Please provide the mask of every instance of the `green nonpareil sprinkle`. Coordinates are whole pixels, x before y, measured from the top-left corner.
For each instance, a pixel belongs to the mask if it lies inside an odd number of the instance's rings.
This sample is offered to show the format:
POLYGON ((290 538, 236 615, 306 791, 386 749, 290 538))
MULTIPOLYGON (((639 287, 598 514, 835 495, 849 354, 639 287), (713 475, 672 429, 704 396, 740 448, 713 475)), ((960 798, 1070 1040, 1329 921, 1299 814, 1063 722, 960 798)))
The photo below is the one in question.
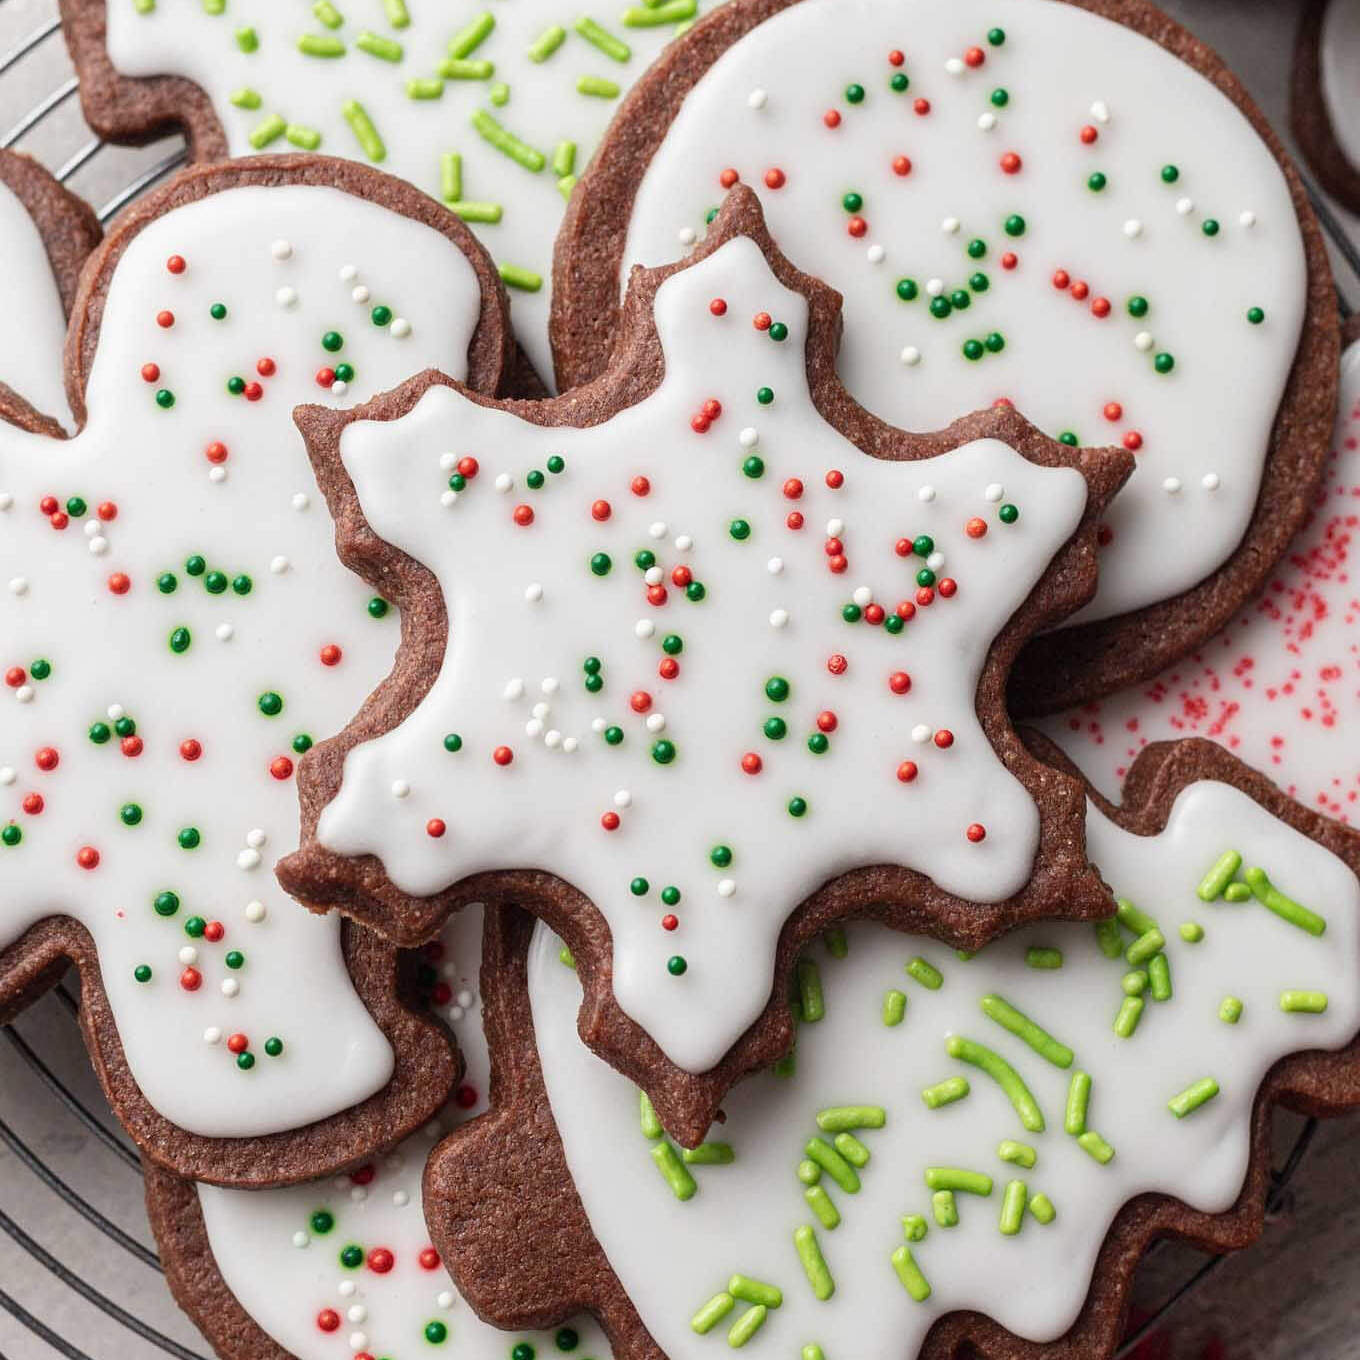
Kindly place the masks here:
POLYGON ((1295 926, 1315 936, 1320 936, 1325 932, 1326 922, 1324 918, 1290 898, 1274 887, 1263 869, 1254 867, 1246 870, 1243 876, 1248 887, 1257 900, 1282 919, 1295 926))
POLYGON ((813 1228, 803 1224, 795 1230, 793 1236, 795 1247, 815 1296, 820 1302, 829 1299, 835 1291, 835 1284, 822 1253, 813 1228))
POLYGON ((1159 953, 1148 961, 1147 969, 1149 981, 1149 993, 1155 1002, 1164 1002, 1170 999, 1173 993, 1168 959, 1164 953, 1159 953))
POLYGON ((1113 1028, 1117 1036, 1127 1039, 1132 1036, 1138 1024, 1146 1004, 1142 996, 1125 996, 1116 1015, 1113 1028))
POLYGON ((683 1149, 681 1153, 682 1160, 688 1165, 701 1165, 710 1166, 729 1165, 735 1162, 735 1153, 730 1144, 723 1142, 705 1142, 692 1149, 683 1149))
POLYGON ((1069 1083, 1069 1089, 1065 1108, 1064 1125, 1065 1132, 1074 1137, 1079 1137, 1085 1132, 1092 1081, 1091 1075, 1079 1070, 1073 1073, 1069 1083))
POLYGON ((705 1302, 693 1316, 690 1324, 693 1331, 702 1336, 708 1332, 731 1312, 735 1306, 735 1299, 725 1291, 717 1294, 705 1302))
POLYGON ((289 123, 285 130, 285 137, 291 144, 310 151, 314 151, 321 145, 322 136, 319 130, 302 125, 289 123))
POLYGON ((881 1107, 869 1105, 828 1107, 818 1112, 816 1119, 819 1128, 825 1132, 836 1133, 864 1129, 882 1129, 886 1123, 886 1111, 881 1107))
POLYGON ((368 54, 383 60, 395 63, 402 60, 404 53, 403 45, 394 40, 363 29, 355 40, 355 45, 368 54))
POLYGON ((621 88, 616 82, 605 78, 591 75, 582 75, 576 83, 577 92, 583 95, 610 99, 615 98, 619 95, 621 88))
POLYGON ((1034 1195, 1030 1198, 1028 1207, 1030 1212, 1039 1223, 1045 1226, 1053 1222, 1056 1217, 1056 1209, 1049 1197, 1041 1192, 1034 1195))
POLYGON ((919 1303, 925 1301, 931 1295, 931 1286, 915 1261, 909 1247, 903 1245, 894 1250, 890 1259, 897 1277, 912 1299, 919 1303))
POLYGON ((1013 1140, 1003 1140, 998 1146, 998 1156, 1002 1161, 1028 1169, 1032 1169, 1037 1163, 1037 1152, 1033 1147, 1013 1140))
POLYGON ((805 1023, 815 1023, 825 1016, 825 1004, 818 966, 814 960, 804 958, 799 960, 796 969, 797 986, 802 1010, 802 1018, 805 1023))
POLYGON ((543 31, 528 49, 527 54, 530 60, 536 63, 542 63, 555 53, 566 39, 566 30, 559 26, 553 25, 543 31))
POLYGON ((477 80, 489 79, 494 73, 495 66, 490 60, 472 59, 446 58, 439 63, 436 69, 439 75, 446 79, 477 80))
POLYGON ((1015 1109, 1023 1127, 1030 1132, 1042 1132, 1045 1127, 1044 1117, 1034 1097, 1021 1077, 1007 1061, 991 1049, 970 1039, 955 1035, 946 1040, 946 1049, 951 1057, 974 1066, 996 1081, 1015 1109))
POLYGON ((1060 969, 1063 964, 1063 956, 1060 949, 1044 947, 1031 947, 1026 950, 1025 957, 1025 962, 1027 966, 1034 969, 1047 970, 1060 969))
POLYGON ((806 1158, 818 1166, 847 1193, 858 1193, 861 1185, 857 1172, 833 1146, 820 1138, 811 1138, 804 1148, 806 1158))
POLYGON ((237 30, 234 36, 239 50, 248 54, 257 50, 259 46, 259 36, 253 27, 246 26, 237 30))
POLYGON ((339 28, 343 23, 343 17, 331 0, 316 0, 312 7, 312 12, 316 19, 325 26, 332 29, 339 28))
POLYGON ((752 1338, 764 1323, 769 1312, 765 1305, 757 1304, 746 1311, 729 1330, 727 1340, 730 1347, 741 1348, 752 1338))
POLYGON ((661 1137, 665 1131, 646 1092, 639 1090, 640 1125, 643 1135, 651 1141, 661 1137))
POLYGON ((1222 853, 1205 875, 1196 889, 1197 895, 1203 902, 1211 902, 1219 898, 1235 876, 1242 863, 1241 853, 1231 849, 1222 853))
POLYGON ((576 32, 608 57, 617 62, 624 63, 631 58, 631 50, 625 43, 610 33, 589 16, 583 16, 577 20, 574 26, 576 32))
POLYGON ((1224 900, 1230 903, 1237 904, 1250 900, 1252 895, 1250 889, 1244 882, 1234 881, 1225 888, 1223 895, 1224 900))
POLYGON ((363 106, 356 100, 346 100, 341 107, 342 115, 354 134, 366 156, 375 163, 383 161, 386 156, 386 148, 372 121, 363 106))
POLYGON ((928 1225, 924 1217, 918 1214, 903 1215, 902 1225, 905 1238, 909 1242, 918 1242, 924 1240, 928 1233, 928 1225))
POLYGON ((922 1099, 929 1110, 938 1109, 963 1099, 971 1092, 966 1078, 956 1076, 948 1078, 932 1086, 923 1089, 921 1093, 922 1099))
POLYGON ((437 77, 411 78, 406 82, 406 92, 409 99, 416 100, 434 100, 442 97, 444 86, 443 80, 437 77))
POLYGON ((1206 1077, 1197 1081, 1175 1096, 1168 1103, 1168 1107, 1178 1120, 1192 1113, 1219 1094, 1220 1088, 1215 1079, 1206 1077))
POLYGON ((884 995, 882 1007, 882 1016, 883 1024, 888 1027, 895 1027, 901 1024, 904 1018, 907 1002, 907 996, 898 989, 889 989, 884 995))
POLYGON ((322 58, 336 58, 344 56, 347 50, 344 41, 332 35, 303 34, 297 40, 297 49, 305 55, 322 58))
POLYGON ((1124 950, 1117 918, 1108 918, 1095 923, 1095 931, 1100 950, 1106 958, 1115 959, 1120 958, 1124 950))
POLYGON ((1181 938, 1185 943, 1196 944, 1203 941, 1205 933, 1201 925, 1196 922, 1184 922, 1177 928, 1181 938))
POLYGON ((933 1193, 931 1202, 933 1216, 938 1227, 947 1229, 958 1225, 959 1218, 955 1193, 949 1190, 941 1190, 933 1193))
POLYGON ((405 0, 384 0, 384 10, 389 23, 395 28, 404 28, 410 25, 410 17, 405 0))
POLYGON ((989 1197, 993 1189, 993 1179, 986 1174, 959 1168, 931 1166, 924 1170, 925 1184, 932 1192, 946 1190, 958 1193, 966 1193, 982 1197, 989 1197))
POLYGON ((507 286, 528 292, 538 292, 542 286, 542 276, 524 267, 506 263, 500 263, 497 268, 502 280, 507 286))
POLYGON ((1074 1059, 1073 1052, 1023 1013, 995 994, 988 994, 982 998, 980 1004, 984 1015, 1018 1038, 1047 1061, 1062 1069, 1070 1067, 1074 1059))
POLYGON ((1136 967, 1146 962, 1165 948, 1166 940, 1161 931, 1156 926, 1143 933, 1129 946, 1125 953, 1126 961, 1132 966, 1136 967))
POLYGON ((285 131, 287 126, 286 121, 281 115, 271 114, 258 124, 249 134, 248 139, 252 147, 257 150, 262 149, 282 135, 285 131))
POLYGON ((1115 1157, 1115 1149, 1094 1130, 1088 1130, 1077 1139, 1077 1144, 1095 1160, 1102 1165, 1108 1164, 1115 1157))
POLYGON ((1325 992, 1310 990, 1286 990, 1280 993, 1280 1009, 1285 1012, 1298 1013, 1320 1014, 1326 1011, 1328 1004, 1328 998, 1325 992))
POLYGON ((1222 1022, 1236 1025, 1240 1019, 1244 1008, 1242 1000, 1232 996, 1226 996, 1221 1003, 1218 1012, 1218 1017, 1222 1022))
POLYGON ((1116 899, 1117 910, 1116 915, 1119 922, 1137 936, 1141 936, 1157 928, 1156 921, 1138 908, 1129 900, 1125 898, 1116 899))
POLYGON ((477 222, 493 224, 501 221, 503 213, 502 205, 492 202, 452 200, 447 205, 461 220, 468 222, 477 222))
POLYGON ((552 157, 551 166, 553 173, 560 178, 571 175, 574 170, 577 146, 575 142, 569 141, 562 141, 557 144, 552 157))
POLYGON ((547 161, 542 153, 523 142, 508 131, 489 114, 479 109, 473 115, 471 121, 474 128, 487 142, 527 170, 535 173, 541 170, 547 161))
POLYGON ((943 982, 943 974, 921 956, 915 956, 905 966, 905 972, 923 986, 930 990, 939 990, 943 982))
POLYGON ((826 1229, 832 1230, 840 1224, 841 1217, 829 1195, 820 1185, 811 1185, 804 1190, 805 1201, 826 1229))
POLYGON ((697 1184, 673 1146, 668 1140, 655 1143, 651 1150, 651 1157, 677 1199, 687 1202, 697 1191, 697 1184))
POLYGON ((256 91, 246 86, 231 93, 229 100, 236 107, 249 110, 256 110, 262 105, 262 96, 256 91))
POLYGON ((1028 1200, 1028 1188, 1023 1180, 1011 1180, 1007 1185, 1004 1192, 999 1220, 999 1231, 1006 1236, 1013 1236, 1020 1233, 1028 1200))
POLYGON ((624 10, 620 21, 627 27, 641 28, 661 26, 693 19, 697 13, 697 0, 668 0, 655 6, 634 7, 624 10))
POLYGON ((462 197, 462 162, 461 155, 455 152, 446 152, 441 154, 440 162, 441 182, 441 195, 446 203, 459 201, 462 197))

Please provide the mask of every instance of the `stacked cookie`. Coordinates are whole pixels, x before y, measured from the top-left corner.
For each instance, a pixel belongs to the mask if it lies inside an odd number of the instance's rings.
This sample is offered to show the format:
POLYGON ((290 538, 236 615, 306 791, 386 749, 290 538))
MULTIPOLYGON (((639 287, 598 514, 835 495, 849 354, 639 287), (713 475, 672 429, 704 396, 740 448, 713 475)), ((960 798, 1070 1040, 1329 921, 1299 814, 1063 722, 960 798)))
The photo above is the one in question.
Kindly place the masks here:
POLYGON ((113 1107, 144 1155, 151 1220, 174 1294, 225 1360, 583 1355, 689 1360, 722 1345, 813 1360, 902 1355, 1107 1356, 1118 1343, 1133 1265, 1168 1232, 1225 1250, 1260 1233, 1272 1104, 1327 1114, 1360 1104, 1360 839, 1347 824, 1358 781, 1343 739, 1360 694, 1348 562, 1360 358, 1345 355, 1325 250, 1300 179, 1274 133, 1215 54, 1143 0, 730 0, 703 18, 693 0, 646 0, 611 23, 538 9, 441 14, 408 0, 350 8, 62 0, 88 121, 114 140, 183 129, 198 164, 124 212, 103 240, 88 210, 27 159, 0 157, 0 229, 24 269, 0 375, 0 659, 11 701, 0 726, 0 1015, 11 1016, 77 965, 86 1045, 113 1107), (65 398, 52 378, 65 310, 65 398))

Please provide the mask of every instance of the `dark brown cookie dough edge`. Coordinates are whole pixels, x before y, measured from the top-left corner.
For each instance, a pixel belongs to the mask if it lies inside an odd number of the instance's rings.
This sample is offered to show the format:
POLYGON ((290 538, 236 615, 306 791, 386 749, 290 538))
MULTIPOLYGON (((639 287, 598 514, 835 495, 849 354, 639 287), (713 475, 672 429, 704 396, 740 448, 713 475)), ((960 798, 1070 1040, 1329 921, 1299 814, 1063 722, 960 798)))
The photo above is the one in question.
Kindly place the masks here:
MULTIPOLYGON (((18 198, 42 239, 66 317, 73 311, 81 269, 101 238, 101 227, 91 206, 61 185, 42 165, 25 154, 9 150, 0 150, 0 181, 18 198)), ((57 438, 66 436, 54 412, 39 412, 26 397, 0 380, 0 418, 27 430, 57 438)))
POLYGON ((1351 212, 1360 212, 1360 170, 1349 159, 1337 140, 1322 90, 1321 55, 1321 33, 1328 0, 1307 0, 1300 10, 1290 87, 1290 127, 1302 153, 1322 186, 1351 212))
MULTIPOLYGON (((534 922, 521 911, 505 908, 487 914, 482 980, 484 1016, 492 1060, 490 1112, 447 1135, 432 1153, 425 1175, 424 1202, 433 1241, 474 1310, 497 1326, 551 1327, 584 1310, 600 1318, 619 1360, 666 1360, 608 1264, 572 1180, 545 1086, 533 1028, 526 966, 534 922), (526 1224, 532 1225, 532 1250, 521 1250, 526 1224)), ((1203 1214, 1166 1195, 1143 1194, 1123 1206, 1103 1244, 1082 1312, 1068 1332, 1051 1344, 1023 1341, 978 1312, 950 1313, 934 1324, 922 1349, 923 1360, 978 1354, 990 1360, 1100 1360, 1111 1355, 1123 1332, 1130 1283, 1143 1252, 1157 1237, 1176 1236, 1212 1253, 1244 1248, 1260 1236, 1271 1177, 1270 1113, 1276 1103, 1309 1115, 1335 1115, 1360 1104, 1360 1043, 1360 1036, 1338 1052, 1309 1051, 1289 1056, 1272 1067, 1253 1102, 1250 1158, 1244 1185, 1231 1211, 1203 1214)), ((1360 875, 1360 834, 1295 803, 1263 777, 1211 742, 1192 740, 1151 745, 1137 757, 1124 786, 1124 803, 1119 807, 1088 791, 1109 817, 1136 835, 1154 835, 1164 827, 1176 794, 1199 779, 1232 783, 1284 822, 1324 845, 1360 875)), ((1068 761, 1043 738, 1030 736, 1038 752, 1070 768, 1068 761)))
POLYGON ((464 255, 475 272, 481 290, 481 313, 468 348, 467 385, 480 392, 496 392, 512 360, 512 342, 505 289, 488 254, 460 219, 409 183, 354 161, 309 154, 286 154, 253 157, 190 167, 163 186, 136 201, 116 217, 103 243, 83 274, 73 307, 66 347, 68 397, 78 424, 85 420, 84 390, 94 359, 106 294, 124 250, 144 227, 174 209, 235 188, 298 185, 331 188, 389 210, 439 232, 464 255))
MULTIPOLYGON (((1303 237, 1308 273, 1306 308, 1298 350, 1274 423, 1263 478, 1251 520, 1236 551, 1213 574, 1177 597, 1107 620, 1061 629, 1032 640, 1022 653, 1010 680, 1009 704, 1018 715, 1035 716, 1083 703, 1151 677, 1214 635, 1261 586, 1305 518, 1324 465, 1335 411, 1339 346, 1336 302, 1323 238, 1300 178, 1281 142, 1240 82, 1215 52, 1146 0, 1066 0, 1148 37, 1211 81, 1242 113, 1282 168, 1303 237)), ((618 328, 621 266, 634 198, 644 174, 686 96, 730 45, 797 0, 729 0, 669 47, 626 97, 592 161, 572 194, 555 249, 550 331, 559 385, 564 390, 595 377, 607 365, 618 328)))
POLYGON ((347 971, 363 1004, 392 1047, 396 1066, 386 1086, 362 1102, 307 1126, 270 1135, 216 1138, 190 1133, 159 1114, 139 1088, 128 1064, 102 978, 95 942, 85 928, 70 917, 51 917, 37 924, 0 953, 0 1022, 7 1022, 58 982, 72 963, 80 976, 80 1024, 90 1059, 109 1104, 145 1158, 181 1176, 238 1189, 266 1188, 298 1183, 343 1171, 398 1143, 438 1112, 462 1073, 461 1057, 446 1027, 429 1016, 415 992, 415 960, 352 921, 344 924, 342 945, 347 971))
POLYGON ((1110 899, 1084 858, 1084 797, 1078 781, 1031 758, 1009 723, 1004 704, 1005 677, 1025 638, 1069 615, 1094 589, 1094 522, 1132 466, 1124 451, 1070 450, 1038 432, 1011 409, 976 412, 935 436, 906 436, 865 412, 840 389, 832 364, 840 298, 782 258, 767 233, 756 196, 742 187, 730 194, 703 247, 683 263, 634 274, 613 365, 597 381, 561 397, 540 403, 496 403, 469 393, 470 398, 545 427, 598 425, 647 396, 661 379, 663 360, 651 305, 663 279, 696 263, 735 235, 747 235, 761 247, 780 281, 810 299, 808 370, 816 403, 825 418, 870 456, 902 460, 948 449, 974 438, 998 437, 1038 464, 1076 466, 1089 485, 1086 515, 1044 579, 992 643, 974 702, 987 738, 1002 763, 1027 788, 1041 812, 1035 874, 1015 896, 999 904, 967 904, 906 869, 882 866, 849 873, 822 887, 792 913, 780 936, 771 1001, 718 1066, 700 1076, 681 1071, 619 1006, 613 995, 610 934, 603 916, 583 895, 550 874, 524 871, 476 875, 430 897, 414 898, 394 887, 377 856, 344 858, 322 848, 315 835, 320 812, 338 792, 347 751, 399 725, 424 698, 443 664, 448 625, 442 594, 430 571, 380 540, 368 526, 339 455, 340 433, 355 420, 395 420, 410 410, 430 386, 448 381, 432 371, 350 413, 303 407, 297 416, 334 519, 341 558, 402 610, 403 635, 393 672, 342 734, 310 751, 299 767, 304 822, 301 850, 281 862, 278 877, 287 891, 319 910, 338 908, 405 945, 430 937, 451 912, 473 901, 528 905, 566 939, 577 959, 586 995, 578 1021, 583 1041, 647 1090, 666 1127, 686 1145, 700 1142, 722 1097, 735 1081, 775 1060, 792 1039, 786 1009, 776 1001, 802 944, 821 929, 849 916, 872 916, 904 929, 930 929, 967 948, 1022 921, 1047 916, 1090 918, 1108 913, 1110 899))

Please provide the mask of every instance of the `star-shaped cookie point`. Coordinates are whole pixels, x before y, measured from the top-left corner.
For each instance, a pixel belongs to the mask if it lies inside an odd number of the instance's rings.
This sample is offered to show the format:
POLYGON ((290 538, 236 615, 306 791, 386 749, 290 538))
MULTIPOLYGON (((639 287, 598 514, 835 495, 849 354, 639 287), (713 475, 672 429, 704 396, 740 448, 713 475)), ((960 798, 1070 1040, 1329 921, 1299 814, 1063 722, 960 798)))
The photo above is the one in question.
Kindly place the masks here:
POLYGON ((909 437, 871 418, 845 396, 832 375, 837 298, 778 256, 749 191, 731 195, 704 249, 682 266, 633 277, 626 340, 609 375, 580 392, 539 405, 485 402, 429 374, 349 416, 304 412, 299 419, 341 527, 341 547, 365 570, 400 576, 409 637, 395 677, 351 731, 304 764, 304 848, 279 867, 286 886, 317 905, 339 905, 407 943, 423 939, 446 911, 477 898, 514 896, 553 921, 574 949, 589 998, 582 1032, 623 1069, 672 1084, 657 1105, 685 1137, 730 1081, 779 1049, 787 1021, 767 1002, 792 942, 849 914, 872 911, 900 925, 929 923, 971 944, 1030 914, 1098 915, 1107 900, 1080 853, 1080 789, 1026 757, 998 703, 1005 670, 1021 638, 1084 600, 1091 586, 1091 517, 1128 471, 1127 455, 1069 452, 1002 407, 964 419, 936 437, 909 437))
POLYGON ((130 209, 84 272, 68 344, 79 433, 66 440, 0 426, 0 891, 0 1016, 15 1013, 77 962, 88 1046, 116 1112, 147 1154, 193 1178, 248 1185, 307 1178, 348 1164, 430 1116, 457 1073, 445 1034, 398 1002, 397 952, 389 942, 318 919, 287 900, 271 878, 272 859, 296 842, 295 762, 314 740, 338 729, 388 665, 397 637, 395 614, 334 560, 331 529, 290 415, 299 397, 353 399, 436 362, 494 388, 507 339, 492 267, 459 226, 413 189, 356 167, 272 159, 193 170, 130 209))

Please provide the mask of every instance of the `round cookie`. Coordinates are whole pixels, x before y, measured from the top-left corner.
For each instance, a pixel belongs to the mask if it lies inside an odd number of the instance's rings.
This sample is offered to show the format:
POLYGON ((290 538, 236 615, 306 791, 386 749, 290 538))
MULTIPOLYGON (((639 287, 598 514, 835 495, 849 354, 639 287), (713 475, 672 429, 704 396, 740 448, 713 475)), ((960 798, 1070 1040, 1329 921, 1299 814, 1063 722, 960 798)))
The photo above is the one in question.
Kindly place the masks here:
POLYGON ((451 366, 483 391, 496 388, 510 347, 502 294, 490 261, 456 219, 407 185, 359 166, 320 158, 273 158, 191 170, 123 215, 82 275, 67 342, 69 400, 80 429, 71 439, 0 426, 0 1013, 9 1018, 77 963, 86 1043, 113 1108, 147 1157, 204 1180, 256 1186, 309 1178, 396 1141, 438 1109, 457 1072, 444 1030, 408 1010, 397 951, 369 933, 306 913, 277 889, 271 865, 297 838, 296 764, 309 745, 335 731, 388 668, 400 632, 396 612, 335 560, 331 526, 291 416, 304 396, 342 406, 430 365, 451 366))
POLYGON ((1011 683, 1017 712, 1049 711, 1145 678, 1213 633, 1259 586, 1305 514, 1335 407, 1336 311, 1323 242, 1301 184, 1275 135, 1219 58, 1143 0, 1007 4, 1004 15, 982 0, 929 0, 905 10, 884 0, 741 0, 698 23, 632 91, 572 204, 558 244, 553 329, 560 384, 571 385, 598 373, 608 359, 628 267, 671 260, 704 234, 706 216, 735 181, 758 191, 782 248, 845 295, 847 325, 837 365, 848 389, 870 409, 904 429, 929 429, 1005 398, 1050 435, 1076 443, 1120 443, 1135 453, 1137 470, 1105 521, 1098 595, 1066 628, 1031 644, 1011 683))
POLYGON ((1026 754, 1001 703, 1006 671, 1023 639, 1090 597, 1096 517, 1128 471, 1128 454, 1068 450, 1002 407, 956 423, 937 440, 910 438, 869 416, 836 384, 829 362, 837 299, 778 255, 764 228, 754 194, 734 193, 704 248, 683 265, 636 276, 616 365, 598 383, 549 402, 488 402, 431 373, 344 417, 309 408, 298 416, 340 528, 340 552, 373 580, 393 579, 409 630, 398 664, 406 679, 363 708, 355 726, 303 762, 303 849, 280 864, 280 880, 305 902, 346 912, 403 942, 416 944, 467 901, 514 900, 549 918, 575 951, 588 992, 579 1027, 586 1041, 643 1084, 677 1137, 697 1142, 728 1085, 787 1046, 787 1014, 772 1001, 801 941, 850 914, 875 914, 903 928, 927 925, 971 946, 1024 918, 1099 915, 1107 901, 1081 850, 1081 787, 1026 754))
POLYGON ((1216 1252, 1247 1245, 1260 1233, 1270 1165, 1270 1107, 1277 1101, 1318 1113, 1351 1108, 1360 1097, 1360 977, 1354 964, 1360 921, 1360 843, 1354 833, 1300 807, 1210 742, 1159 745, 1139 759, 1118 809, 1092 797, 1087 842, 1124 898, 1117 919, 1093 925, 1041 922, 958 959, 932 938, 900 939, 859 923, 804 954, 797 1049, 772 1073, 732 1093, 706 1143, 680 1155, 630 1085, 573 1043, 563 1024, 578 988, 547 929, 509 911, 491 919, 485 1001, 497 1095, 491 1114, 448 1137, 432 1157, 425 1188, 433 1239, 474 1304, 496 1321, 586 1304, 603 1319, 619 1358, 699 1357, 741 1344, 755 1355, 945 1357, 972 1346, 995 1360, 1099 1360, 1114 1352, 1137 1259, 1157 1236, 1178 1235, 1216 1252), (525 1204, 537 1209, 548 1260, 521 1272, 508 1250, 525 1204))
POLYGON ((138 3, 132 0, 62 0, 64 31, 81 79, 82 107, 91 125, 111 140, 143 141, 177 128, 187 135, 194 160, 304 149, 380 165, 453 208, 491 252, 513 294, 513 318, 528 361, 515 376, 515 395, 540 395, 542 378, 552 379, 547 329, 552 241, 576 177, 589 161, 624 91, 700 9, 699 0, 663 0, 573 16, 542 0, 518 0, 489 8, 451 7, 438 0, 369 0, 312 5, 264 0, 138 3))
POLYGON ((1352 212, 1360 212, 1360 73, 1360 9, 1350 0, 1310 0, 1301 7, 1294 57, 1290 107, 1291 129, 1309 164, 1325 188, 1352 212))

